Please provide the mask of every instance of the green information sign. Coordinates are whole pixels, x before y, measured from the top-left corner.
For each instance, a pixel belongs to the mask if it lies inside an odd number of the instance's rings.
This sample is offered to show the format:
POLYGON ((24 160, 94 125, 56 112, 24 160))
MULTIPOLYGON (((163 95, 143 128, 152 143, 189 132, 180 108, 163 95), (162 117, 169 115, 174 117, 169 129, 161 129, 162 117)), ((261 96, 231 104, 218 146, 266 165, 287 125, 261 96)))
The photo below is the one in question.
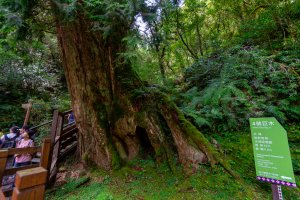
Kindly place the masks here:
POLYGON ((258 180, 268 182, 274 184, 283 185, 291 187, 296 187, 296 184, 293 171, 289 148, 286 131, 275 118, 250 118, 250 126, 252 138, 253 147, 257 178, 258 180))

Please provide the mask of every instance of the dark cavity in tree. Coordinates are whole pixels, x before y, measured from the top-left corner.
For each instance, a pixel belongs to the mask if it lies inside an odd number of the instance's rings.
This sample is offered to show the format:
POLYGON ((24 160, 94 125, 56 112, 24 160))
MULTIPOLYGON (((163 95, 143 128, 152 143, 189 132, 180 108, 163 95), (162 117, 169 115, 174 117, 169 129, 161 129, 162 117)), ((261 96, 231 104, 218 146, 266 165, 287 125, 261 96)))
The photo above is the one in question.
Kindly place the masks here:
POLYGON ((139 126, 137 126, 135 132, 136 135, 138 140, 139 140, 140 148, 139 153, 141 157, 141 158, 146 159, 147 157, 148 156, 153 157, 155 156, 155 152, 153 147, 152 146, 147 133, 145 129, 139 126))

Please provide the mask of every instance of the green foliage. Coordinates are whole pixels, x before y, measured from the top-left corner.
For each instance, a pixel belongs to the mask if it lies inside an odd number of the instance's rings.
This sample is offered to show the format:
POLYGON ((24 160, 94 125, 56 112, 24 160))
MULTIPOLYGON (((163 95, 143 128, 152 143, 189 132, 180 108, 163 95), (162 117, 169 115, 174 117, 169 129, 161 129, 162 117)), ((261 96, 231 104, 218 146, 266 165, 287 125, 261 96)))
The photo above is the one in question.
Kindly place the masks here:
MULTIPOLYGON (((171 171, 168 165, 164 163, 157 165, 153 159, 149 158, 145 160, 141 159, 136 159, 129 162, 127 166, 117 171, 109 172, 96 169, 91 169, 89 174, 92 178, 91 183, 76 188, 81 179, 68 180, 68 183, 57 188, 56 192, 48 193, 45 199, 62 199, 66 200, 73 199, 80 199, 84 196, 87 199, 170 199, 217 199, 221 200, 226 199, 248 200, 257 199, 272 199, 271 194, 270 184, 260 182, 256 180, 251 139, 250 135, 239 132, 230 133, 226 132, 222 138, 220 135, 214 135, 224 151, 224 158, 228 160, 233 168, 242 178, 245 182, 237 182, 218 165, 213 169, 206 165, 200 165, 197 173, 187 177, 183 174, 181 166, 176 166, 175 170, 171 171)), ((299 194, 299 189, 283 187, 285 199, 297 199, 299 194)), ((299 175, 296 175, 297 184, 300 182, 299 175)))
POLYGON ((79 200, 83 198, 81 197, 85 197, 85 199, 94 199, 98 196, 103 196, 104 191, 102 191, 103 187, 102 184, 96 182, 91 184, 87 187, 77 188, 88 179, 86 178, 88 177, 81 177, 83 178, 75 179, 69 179, 67 184, 61 186, 59 190, 58 190, 53 194, 48 194, 46 195, 46 199, 51 200, 51 199, 60 200, 70 199, 75 200, 79 200))
POLYGON ((182 95, 185 99, 181 107, 185 114, 189 117, 200 127, 209 127, 212 131, 234 130, 239 130, 247 127, 249 117, 255 117, 270 116, 275 117, 282 123, 297 121, 300 116, 299 93, 300 87, 300 79, 294 64, 298 61, 294 58, 293 51, 289 54, 282 52, 275 55, 270 55, 266 52, 250 47, 237 47, 228 50, 222 53, 216 54, 204 60, 199 61, 186 70, 185 80, 188 82, 188 90, 182 95))
MULTIPOLYGON (((29 120, 29 124, 33 126, 31 127, 37 126, 43 123, 51 121, 52 119, 53 109, 57 109, 60 111, 65 111, 70 109, 70 98, 67 94, 63 94, 55 97, 46 98, 42 99, 41 97, 35 97, 31 98, 33 105, 31 111, 29 120)), ((44 138, 49 137, 49 135, 51 128, 51 123, 45 125, 38 128, 37 131, 37 135, 35 139, 35 143, 36 147, 41 145, 44 138)), ((18 109, 18 105, 17 105, 13 108, 18 109)), ((25 114, 20 116, 24 118, 25 114)), ((18 123, 21 124, 22 120, 18 123)))
POLYGON ((273 1, 268 4, 262 4, 256 7, 251 13, 252 16, 256 16, 246 20, 241 23, 241 30, 240 35, 243 41, 248 44, 265 45, 269 48, 274 49, 285 47, 290 48, 298 44, 299 44, 299 27, 296 27, 300 20, 296 16, 299 12, 299 1, 286 1, 283 3, 278 3, 277 1, 273 1))
POLYGON ((294 173, 298 175, 300 174, 300 145, 299 147, 300 139, 300 128, 298 124, 292 124, 291 126, 287 127, 288 136, 290 149, 292 160, 293 165, 294 173))
MULTIPOLYGON (((49 120, 51 114, 51 110, 55 100, 59 95, 60 90, 66 90, 66 86, 56 45, 53 35, 41 33, 41 30, 37 31, 34 26, 30 26, 32 22, 30 18, 33 17, 33 10, 36 5, 37 1, 10 1, 2 0, 0 3, 1 14, 0 15, 0 99, 1 103, 0 108, 0 127, 6 129, 15 124, 21 126, 23 122, 25 114, 25 110, 21 108, 21 104, 25 103, 30 99, 34 100, 33 108, 31 113, 30 124, 37 125, 42 122, 49 120), (32 34, 33 29, 38 34, 32 34)), ((48 19, 47 11, 42 15, 45 23, 48 19)), ((35 14, 36 21, 39 21, 40 14, 35 14)), ((68 102, 68 108, 70 107, 68 102)))

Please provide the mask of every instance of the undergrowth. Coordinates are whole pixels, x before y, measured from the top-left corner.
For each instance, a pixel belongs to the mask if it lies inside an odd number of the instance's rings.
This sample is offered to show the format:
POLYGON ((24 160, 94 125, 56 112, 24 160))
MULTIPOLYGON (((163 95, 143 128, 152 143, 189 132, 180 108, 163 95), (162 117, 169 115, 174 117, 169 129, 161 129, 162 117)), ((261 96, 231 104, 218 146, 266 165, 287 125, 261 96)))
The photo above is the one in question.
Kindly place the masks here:
POLYGON ((248 125, 248 119, 251 117, 274 117, 284 125, 291 122, 297 122, 300 118, 300 79, 299 72, 300 61, 297 55, 299 55, 299 50, 289 50, 272 53, 253 47, 242 47, 238 46, 220 53, 215 53, 206 59, 200 60, 186 70, 185 75, 185 92, 181 95, 179 99, 184 99, 179 103, 184 112, 196 125, 202 129, 207 128, 215 132, 234 130, 244 130, 248 125))
MULTIPOLYGON (((272 199, 271 184, 259 182, 255 178, 255 171, 250 134, 237 132, 235 133, 225 133, 222 136, 218 134, 214 136, 220 143, 224 157, 230 162, 232 168, 241 176, 243 181, 237 182, 219 166, 212 168, 207 165, 200 165, 197 173, 190 176, 185 176, 178 164, 176 172, 171 172, 167 164, 157 164, 153 159, 149 158, 145 160, 139 159, 133 160, 126 166, 117 171, 111 172, 103 171, 95 168, 91 168, 87 176, 91 177, 91 181, 87 184, 78 187, 85 179, 85 177, 77 179, 71 179, 64 185, 58 187, 55 191, 47 194, 46 199, 50 200, 55 199, 60 200, 94 199, 98 200, 121 199, 147 199, 151 200, 164 199, 200 199, 207 200, 236 199, 234 200, 272 199)), ((300 189, 283 187, 283 194, 285 199, 298 200, 300 196, 300 189)), ((297 185, 300 184, 299 172, 296 176, 297 185)))

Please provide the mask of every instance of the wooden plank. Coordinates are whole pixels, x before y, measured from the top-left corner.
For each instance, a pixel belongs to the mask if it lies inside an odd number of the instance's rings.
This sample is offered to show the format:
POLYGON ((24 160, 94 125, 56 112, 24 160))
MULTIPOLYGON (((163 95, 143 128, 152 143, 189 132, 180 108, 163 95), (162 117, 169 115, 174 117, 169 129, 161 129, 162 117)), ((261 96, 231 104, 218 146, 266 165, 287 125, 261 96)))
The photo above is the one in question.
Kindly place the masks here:
POLYGON ((64 124, 64 129, 70 126, 76 125, 76 121, 72 121, 74 122, 64 124))
POLYGON ((64 116, 71 113, 72 111, 72 109, 71 109, 69 110, 68 110, 62 113, 63 116, 64 114, 64 116))
POLYGON ((58 166, 57 165, 58 161, 57 160, 58 154, 53 155, 55 154, 53 152, 52 159, 52 160, 50 164, 50 168, 47 170, 49 170, 49 174, 48 179, 50 175, 51 177, 53 172, 54 172, 54 168, 58 166))
POLYGON ((12 200, 43 200, 45 195, 45 185, 40 185, 30 188, 21 190, 16 187, 14 188, 12 196, 12 200))
POLYGON ((70 145, 71 146, 67 148, 59 155, 58 160, 59 161, 60 161, 66 157, 64 156, 66 156, 71 152, 73 151, 71 150, 75 150, 77 146, 78 142, 74 142, 74 144, 70 145))
POLYGON ((51 175, 49 176, 48 181, 48 185, 53 185, 54 184, 56 180, 56 176, 58 171, 58 169, 59 168, 55 167, 53 172, 49 174, 51 175))
POLYGON ((22 154, 33 154, 39 151, 41 151, 41 147, 30 147, 26 148, 12 148, 8 149, 8 157, 9 155, 22 154))
POLYGON ((78 145, 77 141, 74 141, 74 142, 70 144, 63 149, 61 149, 60 156, 66 154, 66 152, 68 152, 70 148, 72 148, 76 147, 77 143, 78 145))
POLYGON ((36 186, 45 184, 47 180, 47 170, 42 167, 35 167, 37 168, 33 168, 25 170, 17 171, 16 176, 15 182, 15 186, 20 190, 20 189, 24 189, 36 186))
POLYGON ((62 131, 61 136, 65 134, 71 130, 72 130, 76 128, 76 124, 72 124, 72 125, 64 127, 62 131))
POLYGON ((43 125, 47 125, 53 122, 52 121, 52 120, 45 122, 31 128, 29 129, 34 130, 35 130, 39 128, 40 127, 45 126, 43 125))
POLYGON ((29 120, 30 113, 32 106, 32 101, 29 101, 27 105, 26 105, 27 104, 22 104, 22 106, 23 108, 23 105, 25 105, 27 106, 24 106, 25 110, 26 108, 27 110, 23 124, 23 126, 27 125, 27 124, 29 120))
POLYGON ((47 169, 49 173, 48 172, 48 176, 47 179, 49 180, 51 164, 53 161, 53 153, 54 145, 56 142, 56 138, 57 126, 59 114, 58 110, 55 110, 53 113, 53 118, 52 122, 50 135, 51 139, 51 145, 49 155, 49 160, 47 169))
POLYGON ((55 166, 56 166, 57 162, 57 157, 56 159, 52 161, 50 169, 50 173, 52 173, 55 166))
POLYGON ((16 173, 17 171, 24 170, 32 168, 39 167, 39 164, 34 164, 32 165, 24 166, 16 168, 10 168, 5 170, 3 174, 3 176, 12 175, 16 173))
POLYGON ((57 127, 57 131, 56 136, 60 136, 63 129, 63 115, 62 117, 61 113, 59 113, 57 127))
POLYGON ((52 161, 51 161, 52 163, 55 159, 56 161, 56 159, 59 154, 60 140, 53 146, 53 150, 52 161))
POLYGON ((72 137, 71 136, 78 133, 78 128, 77 128, 70 130, 62 135, 61 134, 60 141, 62 141, 68 138, 68 137, 72 137))
POLYGON ((59 141, 60 137, 61 136, 56 136, 55 141, 53 144, 53 146, 59 141))
MULTIPOLYGON (((59 113, 58 115, 56 131, 56 135, 55 136, 53 141, 52 139, 52 145, 53 145, 51 149, 50 154, 51 162, 49 162, 47 170, 49 171, 48 176, 48 180, 49 178, 50 177, 54 175, 52 173, 57 173, 57 170, 52 170, 52 165, 56 167, 58 167, 57 164, 57 158, 59 154, 60 146, 60 140, 59 140, 55 141, 55 140, 56 137, 60 137, 62 131, 63 125, 63 118, 61 114, 59 113), (54 145, 54 140, 55 142, 55 144, 54 145)), ((55 175, 56 178, 56 174, 55 175)), ((51 185, 51 182, 50 183, 51 185)))
POLYGON ((53 144, 55 141, 56 134, 57 130, 57 126, 59 113, 58 110, 55 110, 53 113, 53 118, 51 127, 51 131, 50 136, 51 134, 51 140, 53 144))
POLYGON ((0 179, 1 183, 0 181, 0 186, 2 186, 2 181, 4 174, 6 166, 7 158, 8 154, 8 150, 1 150, 0 153, 1 154, 0 161, 0 179))
POLYGON ((8 149, 2 149, 4 150, 0 150, 0 158, 6 158, 8 155, 8 149))
POLYGON ((72 144, 72 143, 77 141, 77 137, 75 133, 74 135, 73 135, 65 140, 61 142, 61 147, 59 148, 64 149, 68 146, 72 144))
POLYGON ((50 156, 51 144, 51 139, 49 138, 47 138, 43 140, 42 150, 41 155, 41 159, 40 166, 45 168, 46 169, 50 168, 49 167, 49 164, 52 160, 50 156))

